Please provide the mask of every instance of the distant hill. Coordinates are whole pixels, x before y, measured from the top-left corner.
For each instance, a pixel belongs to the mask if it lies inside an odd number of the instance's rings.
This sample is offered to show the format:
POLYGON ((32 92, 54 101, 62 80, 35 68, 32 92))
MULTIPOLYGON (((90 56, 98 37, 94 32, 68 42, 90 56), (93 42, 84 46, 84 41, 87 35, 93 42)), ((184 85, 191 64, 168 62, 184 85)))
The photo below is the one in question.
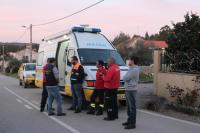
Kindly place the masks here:
MULTIPOLYGON (((27 44, 28 46, 29 44, 30 43, 25 43, 11 42, 12 43, 5 42, 7 43, 0 42, 0 51, 0 55, 2 55, 2 47, 1 46, 4 45, 5 45, 5 54, 9 52, 16 52, 25 48, 27 44)), ((33 49, 34 49, 38 50, 39 48, 39 44, 33 43, 33 49)))

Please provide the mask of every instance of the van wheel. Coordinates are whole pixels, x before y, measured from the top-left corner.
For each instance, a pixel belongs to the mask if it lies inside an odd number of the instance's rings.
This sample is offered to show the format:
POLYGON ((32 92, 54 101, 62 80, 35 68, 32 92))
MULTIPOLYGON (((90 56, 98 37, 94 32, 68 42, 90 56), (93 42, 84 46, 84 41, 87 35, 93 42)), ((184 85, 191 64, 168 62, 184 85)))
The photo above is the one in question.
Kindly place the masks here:
POLYGON ((120 100, 119 102, 120 106, 126 106, 127 105, 126 100, 120 100))
POLYGON ((22 82, 23 81, 19 80, 19 85, 22 86, 22 82))
POLYGON ((24 84, 24 88, 27 88, 27 84, 25 82, 24 84))

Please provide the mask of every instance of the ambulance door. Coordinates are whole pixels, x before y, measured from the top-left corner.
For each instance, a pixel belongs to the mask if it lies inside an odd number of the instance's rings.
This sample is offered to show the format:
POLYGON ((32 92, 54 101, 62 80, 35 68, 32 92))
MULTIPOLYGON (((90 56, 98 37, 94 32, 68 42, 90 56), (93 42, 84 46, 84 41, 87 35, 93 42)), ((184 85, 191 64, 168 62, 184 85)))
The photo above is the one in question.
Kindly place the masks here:
POLYGON ((65 79, 66 73, 65 75, 66 69, 66 50, 68 49, 69 43, 70 40, 65 41, 61 42, 58 44, 56 55, 57 65, 59 73, 59 86, 63 86, 64 88, 65 84, 65 79))
POLYGON ((72 67, 71 60, 72 57, 75 56, 75 50, 73 49, 68 49, 67 52, 67 58, 66 62, 67 66, 66 64, 66 71, 67 75, 66 78, 67 76, 66 81, 66 83, 69 87, 71 83, 70 84, 70 79, 72 67))

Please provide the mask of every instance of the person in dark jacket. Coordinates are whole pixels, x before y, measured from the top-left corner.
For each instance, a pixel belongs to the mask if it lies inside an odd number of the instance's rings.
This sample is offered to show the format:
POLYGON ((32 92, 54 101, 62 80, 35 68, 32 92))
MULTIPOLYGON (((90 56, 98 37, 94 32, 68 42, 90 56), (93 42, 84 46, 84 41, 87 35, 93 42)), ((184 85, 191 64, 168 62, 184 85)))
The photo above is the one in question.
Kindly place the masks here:
POLYGON ((88 110, 87 114, 95 114, 95 109, 97 109, 96 115, 101 115, 103 114, 104 104, 104 82, 103 77, 106 73, 106 69, 104 67, 104 62, 102 60, 98 60, 96 64, 96 65, 98 69, 96 75, 96 82, 95 89, 91 97, 91 102, 89 106, 89 110, 88 110), (96 101, 98 97, 99 102, 97 104, 96 101))
POLYGON ((111 121, 117 119, 118 119, 118 113, 117 96, 117 91, 120 85, 120 70, 119 66, 115 63, 115 59, 112 57, 108 59, 108 69, 105 76, 104 77, 105 96, 105 107, 107 111, 107 117, 106 117, 103 119, 107 121, 111 121))
POLYGON ((48 63, 47 68, 45 72, 46 88, 48 92, 48 114, 49 116, 54 115, 56 114, 52 111, 52 102, 53 98, 56 100, 57 104, 57 116, 62 116, 66 115, 66 114, 62 112, 62 101, 61 94, 60 96, 58 85, 57 87, 59 80, 59 75, 58 70, 55 65, 55 58, 51 58, 49 61, 49 65, 48 63))
POLYGON ((70 76, 71 84, 71 88, 73 100, 72 107, 69 108, 69 110, 75 110, 75 113, 80 113, 82 110, 83 100, 84 100, 83 96, 83 92, 82 87, 83 81, 85 77, 84 69, 81 64, 78 63, 78 58, 75 56, 73 56, 71 62, 73 66, 71 73, 71 78, 70 76))

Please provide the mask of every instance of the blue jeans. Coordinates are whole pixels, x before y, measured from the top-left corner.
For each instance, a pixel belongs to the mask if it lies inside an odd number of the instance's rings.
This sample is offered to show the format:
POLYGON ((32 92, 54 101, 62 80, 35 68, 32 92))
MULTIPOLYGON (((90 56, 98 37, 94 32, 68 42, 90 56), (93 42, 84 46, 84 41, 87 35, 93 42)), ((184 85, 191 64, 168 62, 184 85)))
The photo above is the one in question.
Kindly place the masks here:
POLYGON ((127 112, 128 118, 128 120, 127 120, 129 124, 136 124, 136 97, 137 91, 126 91, 125 94, 126 92, 126 97, 128 108, 127 112))
POLYGON ((72 84, 71 87, 72 94, 73 100, 72 106, 74 109, 78 109, 81 110, 82 109, 83 99, 82 88, 82 84, 72 84))
POLYGON ((63 113, 62 112, 62 107, 61 106, 62 102, 62 98, 59 92, 59 88, 56 86, 46 86, 46 87, 48 94, 48 113, 52 113, 52 103, 53 99, 55 99, 57 103, 57 114, 63 113))

